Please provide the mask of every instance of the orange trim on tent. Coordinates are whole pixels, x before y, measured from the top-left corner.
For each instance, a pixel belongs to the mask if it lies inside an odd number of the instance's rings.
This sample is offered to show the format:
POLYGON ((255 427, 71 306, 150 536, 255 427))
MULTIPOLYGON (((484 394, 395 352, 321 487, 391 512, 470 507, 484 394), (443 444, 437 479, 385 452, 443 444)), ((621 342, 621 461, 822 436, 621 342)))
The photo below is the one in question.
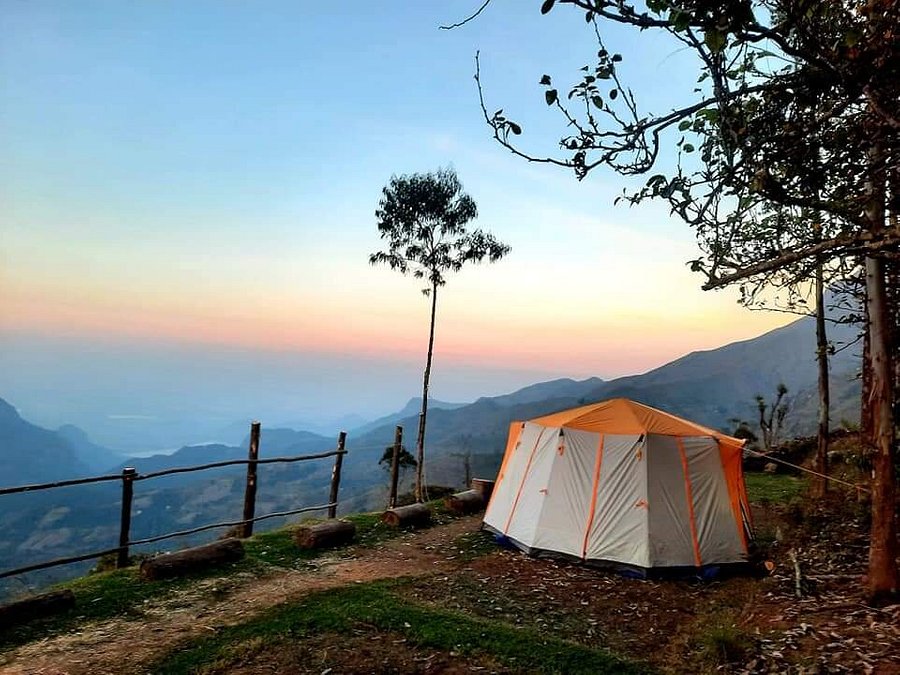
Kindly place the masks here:
POLYGON ((504 535, 507 534, 509 528, 518 504, 524 484, 528 476, 528 473, 533 460, 534 455, 546 429, 542 428, 529 456, 527 464, 508 518, 504 528, 504 535))
POLYGON ((602 463, 604 440, 604 434, 600 434, 597 448, 593 478, 593 487, 588 520, 585 530, 583 542, 582 559, 586 559, 586 552, 588 540, 594 517, 598 492, 600 472, 602 463))
POLYGON ((742 494, 744 490, 744 484, 742 466, 742 451, 736 451, 732 448, 719 444, 720 459, 725 477, 732 513, 745 554, 749 553, 747 535, 742 514, 742 494))
POLYGON ((507 444, 498 474, 487 505, 485 510, 489 509, 492 502, 498 490, 497 490, 505 475, 505 468, 518 443, 526 422, 512 421, 510 425, 507 444))
POLYGON ((559 412, 533 419, 533 423, 552 428, 562 427, 597 433, 635 435, 649 433, 668 436, 704 436, 714 438, 723 446, 741 448, 745 441, 728 436, 717 431, 644 404, 624 398, 615 398, 559 412))
POLYGON ((684 448, 683 442, 681 438, 677 438, 676 440, 682 464, 685 483, 686 497, 689 510, 691 533, 695 562, 697 567, 702 566, 702 562, 699 545, 692 491, 692 486, 689 475, 689 469, 688 462, 684 448))

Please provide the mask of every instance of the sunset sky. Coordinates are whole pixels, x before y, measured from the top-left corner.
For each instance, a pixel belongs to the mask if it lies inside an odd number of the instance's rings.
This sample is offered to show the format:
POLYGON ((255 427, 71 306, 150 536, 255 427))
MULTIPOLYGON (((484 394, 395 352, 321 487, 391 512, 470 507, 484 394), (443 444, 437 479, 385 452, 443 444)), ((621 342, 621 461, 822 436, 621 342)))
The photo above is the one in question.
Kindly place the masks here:
MULTIPOLYGON (((581 14, 562 7, 542 18, 538 1, 496 0, 477 20, 451 32, 437 29, 476 10, 479 0, 362 2, 230 1, 58 2, 3 0, 0 15, 0 394, 45 423, 160 413, 151 401, 204 399, 208 414, 295 416, 383 415, 417 393, 427 334, 428 304, 415 280, 367 264, 367 255, 379 247, 373 209, 390 175, 453 166, 480 209, 478 224, 513 246, 508 259, 454 275, 440 295, 434 396, 465 401, 554 377, 607 377, 644 371, 688 352, 758 335, 790 319, 738 307, 735 292, 704 293, 684 263, 697 255, 691 231, 659 205, 631 209, 611 203, 627 184, 611 173, 598 172, 579 184, 569 173, 519 161, 493 142, 481 117, 473 76, 475 51, 480 49, 487 99, 523 125, 525 148, 550 151, 564 128, 543 102, 542 73, 569 84, 597 50, 581 14), (213 390, 238 388, 242 396, 227 399, 213 390), (253 373, 265 373, 264 382, 245 387, 253 373)), ((676 44, 627 43, 611 32, 607 46, 626 55, 623 67, 645 109, 663 112, 689 95, 696 74, 676 44)))

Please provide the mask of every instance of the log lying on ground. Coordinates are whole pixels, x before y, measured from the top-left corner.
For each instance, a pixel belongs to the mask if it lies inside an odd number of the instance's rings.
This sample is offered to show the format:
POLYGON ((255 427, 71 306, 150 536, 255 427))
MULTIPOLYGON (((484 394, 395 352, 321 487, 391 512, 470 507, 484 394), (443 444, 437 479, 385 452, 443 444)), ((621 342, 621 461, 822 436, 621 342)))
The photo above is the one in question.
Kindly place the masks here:
POLYGON ((489 502, 496 482, 492 480, 476 478, 472 480, 471 488, 480 494, 485 505, 489 502))
POLYGON ((414 504, 406 506, 395 507, 384 512, 381 517, 381 521, 392 527, 423 527, 429 525, 431 518, 431 512, 427 505, 423 504, 414 504))
POLYGON ((313 525, 300 527, 295 530, 294 541, 301 549, 313 549, 337 547, 349 543, 354 537, 356 533, 356 527, 354 523, 335 519, 313 525))
POLYGON ((445 505, 451 512, 461 515, 474 513, 483 509, 486 504, 481 494, 477 491, 473 489, 451 495, 445 498, 445 505))
POLYGON ((0 628, 4 628, 23 624, 33 619, 49 616, 60 613, 75 606, 75 596, 71 590, 66 589, 42 594, 0 606, 0 628))
POLYGON ((140 571, 141 577, 148 580, 156 580, 179 576, 210 567, 240 560, 244 555, 244 549, 240 539, 230 538, 205 545, 176 552, 159 555, 141 562, 140 571))

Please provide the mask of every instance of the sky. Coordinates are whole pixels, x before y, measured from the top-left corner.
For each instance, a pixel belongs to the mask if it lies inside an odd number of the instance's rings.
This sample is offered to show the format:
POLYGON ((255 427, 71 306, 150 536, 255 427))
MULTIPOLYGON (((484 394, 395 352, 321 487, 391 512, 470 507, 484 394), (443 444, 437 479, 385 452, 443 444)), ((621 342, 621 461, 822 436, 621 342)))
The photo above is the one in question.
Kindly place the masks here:
MULTIPOLYGON (((544 103, 539 80, 546 72, 564 91, 598 50, 581 14, 562 6, 541 17, 538 1, 494 0, 477 19, 451 32, 438 29, 477 10, 477 0, 324 3, 259 0, 93 2, 0 1, 0 394, 41 424, 81 423, 107 440, 123 437, 102 431, 125 420, 182 419, 181 434, 197 416, 223 423, 253 417, 298 422, 386 414, 419 392, 430 308, 416 280, 367 264, 368 255, 380 247, 373 210, 390 176, 452 166, 479 207, 478 227, 488 229, 513 248, 507 259, 454 274, 439 296, 433 396, 461 402, 558 377, 612 377, 646 371, 688 352, 755 336, 789 321, 787 316, 745 310, 733 290, 706 293, 684 263, 698 255, 691 231, 659 205, 614 206, 615 197, 636 183, 599 170, 580 183, 564 170, 523 162, 493 142, 481 115, 473 74, 478 50, 488 107, 501 108, 524 127, 523 148, 550 153, 565 127, 544 103)), ((697 72, 675 44, 638 40, 614 30, 603 32, 608 47, 625 55, 621 66, 644 110, 662 112, 689 98, 697 72)), ((173 433, 141 443, 165 443, 173 433)))

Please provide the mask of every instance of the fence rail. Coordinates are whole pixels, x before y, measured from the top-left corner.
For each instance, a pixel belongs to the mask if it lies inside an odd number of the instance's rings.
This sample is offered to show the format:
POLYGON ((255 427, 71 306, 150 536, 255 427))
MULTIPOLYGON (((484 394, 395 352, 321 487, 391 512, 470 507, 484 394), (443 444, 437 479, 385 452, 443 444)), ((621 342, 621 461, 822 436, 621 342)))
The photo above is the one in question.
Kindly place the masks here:
POLYGON ((118 547, 72 556, 59 558, 0 572, 0 579, 49 568, 99 558, 113 554, 117 555, 116 568, 128 566, 129 547, 142 545, 222 527, 241 527, 240 535, 245 538, 252 535, 254 523, 268 519, 327 509, 329 517, 335 517, 337 508, 343 458, 346 453, 346 432, 339 433, 337 449, 325 452, 303 455, 267 458, 258 458, 260 439, 260 423, 254 422, 251 426, 251 433, 247 459, 228 460, 184 467, 176 467, 140 475, 134 468, 126 467, 121 474, 106 475, 37 484, 0 488, 0 496, 116 480, 122 482, 122 493, 119 542, 118 547), (220 522, 135 540, 130 540, 130 534, 134 486, 136 482, 165 476, 237 465, 247 465, 247 471, 242 520, 220 522), (330 494, 328 503, 256 516, 255 511, 257 484, 257 468, 259 464, 291 463, 329 458, 335 458, 330 484, 330 494))
POLYGON ((26 485, 0 488, 0 496, 11 494, 22 493, 64 487, 115 480, 121 480, 121 474, 107 475, 59 481, 47 483, 26 485))

